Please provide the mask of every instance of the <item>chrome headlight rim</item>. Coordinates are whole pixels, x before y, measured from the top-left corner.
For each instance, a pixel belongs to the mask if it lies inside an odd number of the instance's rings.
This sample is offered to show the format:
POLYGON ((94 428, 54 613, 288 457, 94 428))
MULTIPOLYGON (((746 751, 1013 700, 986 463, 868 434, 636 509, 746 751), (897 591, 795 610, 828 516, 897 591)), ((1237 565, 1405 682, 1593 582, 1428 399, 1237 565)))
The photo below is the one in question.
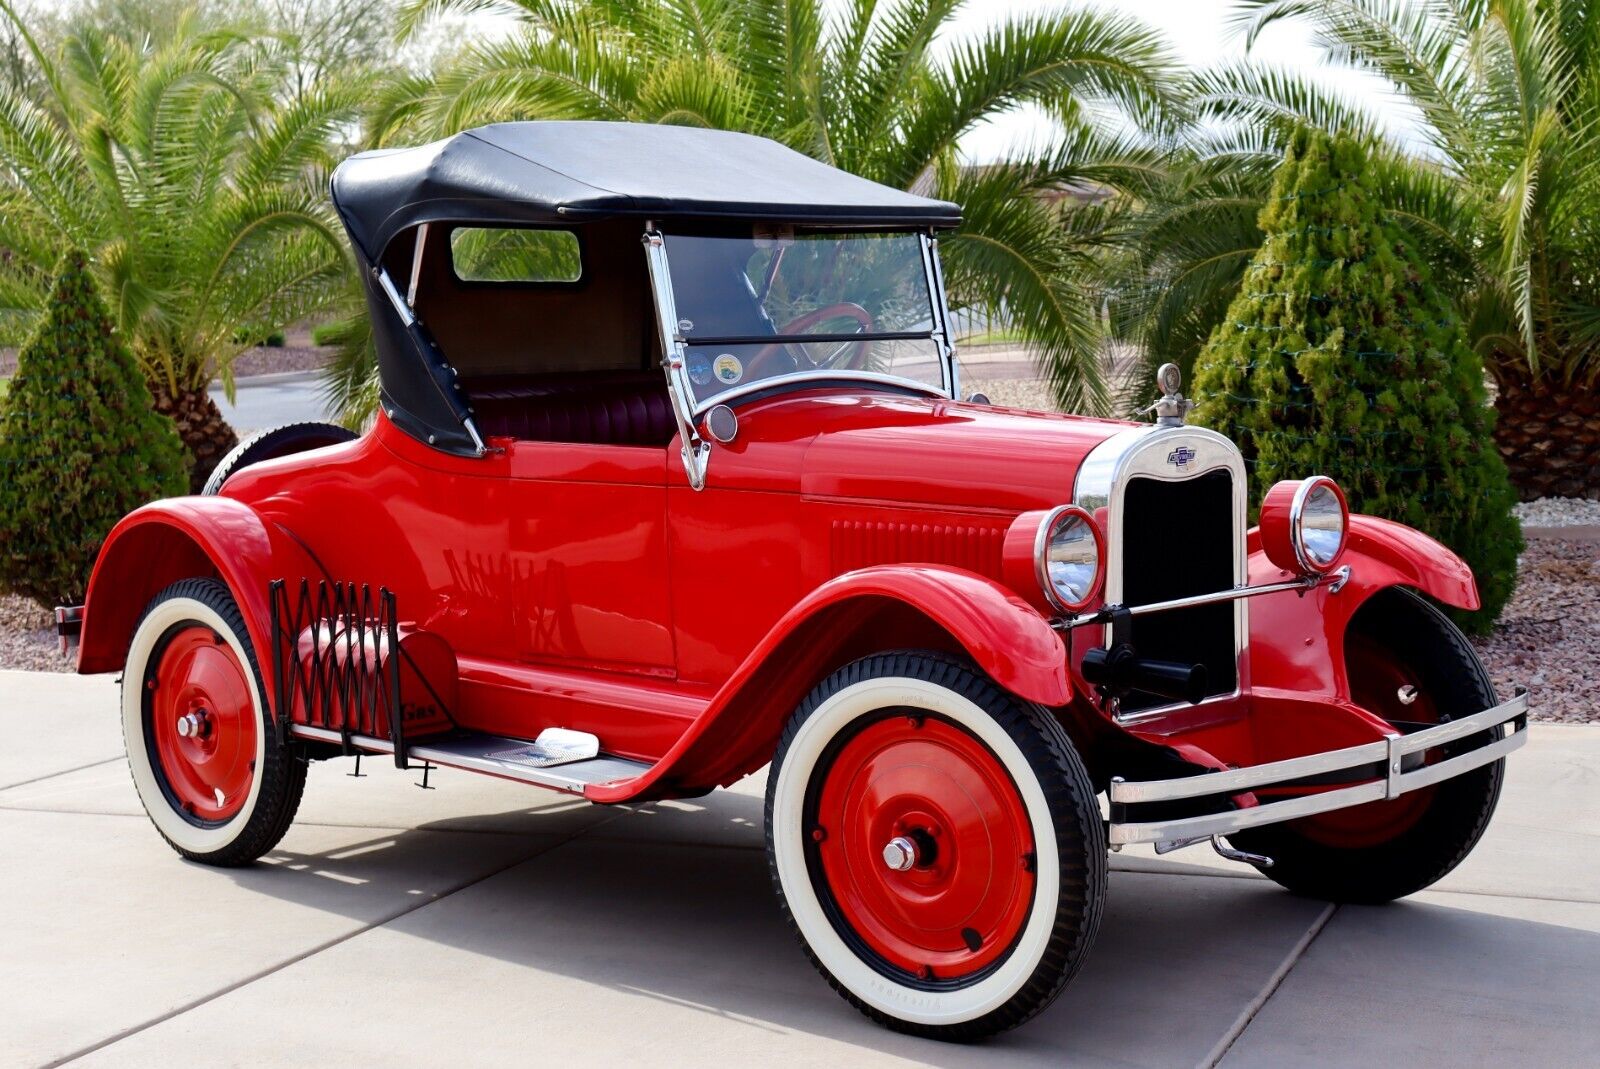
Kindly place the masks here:
POLYGON ((1105 579, 1106 545, 1104 535, 1094 517, 1086 508, 1073 504, 1058 506, 1048 511, 1039 524, 1034 543, 1034 565, 1035 577, 1047 603, 1059 613, 1069 615, 1081 612, 1098 596, 1105 579), (1074 520, 1082 523, 1093 541, 1095 565, 1094 576, 1080 600, 1070 600, 1063 597, 1049 574, 1049 549, 1053 534, 1059 525, 1065 520, 1074 520))
POLYGON ((1289 534, 1296 560, 1306 574, 1326 574, 1334 570, 1346 547, 1349 531, 1349 512, 1347 500, 1338 484, 1331 477, 1316 475, 1302 480, 1296 489, 1289 508, 1289 534), (1321 559, 1307 543, 1304 521, 1313 495, 1322 488, 1330 491, 1339 508, 1340 522, 1338 543, 1326 560, 1321 559))

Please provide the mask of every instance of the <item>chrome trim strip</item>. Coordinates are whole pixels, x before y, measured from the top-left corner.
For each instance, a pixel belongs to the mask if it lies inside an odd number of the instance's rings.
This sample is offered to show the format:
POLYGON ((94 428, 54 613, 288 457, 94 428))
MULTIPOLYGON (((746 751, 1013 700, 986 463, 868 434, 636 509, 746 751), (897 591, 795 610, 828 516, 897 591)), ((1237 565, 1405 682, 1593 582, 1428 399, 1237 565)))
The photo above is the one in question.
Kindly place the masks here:
POLYGON ((420 282, 425 250, 432 223, 423 223, 418 228, 418 232, 415 242, 413 260, 408 287, 405 298, 408 305, 414 307, 420 282))
POLYGON ((385 294, 408 329, 417 323, 417 318, 412 308, 399 292, 386 268, 377 265, 373 270, 373 275, 380 288, 385 294))
POLYGON ((799 383, 839 381, 858 381, 911 389, 932 397, 946 398, 942 388, 909 379, 904 379, 882 373, 839 370, 820 370, 790 374, 750 382, 715 394, 696 404, 691 411, 698 416, 711 408, 749 395, 799 383))
POLYGON ((955 357, 955 349, 951 335, 950 318, 942 271, 942 265, 939 259, 937 238, 931 233, 920 235, 932 313, 939 328, 935 333, 939 344, 940 356, 944 371, 943 384, 950 399, 960 400, 959 372, 955 357))
POLYGON ((1482 712, 1438 727, 1315 755, 1186 778, 1135 782, 1114 778, 1107 793, 1114 804, 1141 804, 1237 793, 1320 774, 1386 761, 1385 777, 1352 786, 1227 812, 1174 820, 1137 823, 1111 823, 1109 842, 1114 845, 1200 838, 1390 798, 1431 785, 1499 759, 1526 743, 1528 691, 1519 686, 1515 698, 1482 712), (1508 723, 1512 731, 1502 739, 1438 763, 1403 772, 1403 757, 1497 727, 1508 723))
POLYGON ((678 318, 670 278, 670 269, 663 237, 653 222, 647 222, 643 236, 668 389, 680 435, 681 453, 690 487, 698 491, 705 487, 711 448, 699 435, 694 422, 693 393, 686 366, 684 338, 678 328, 678 318))
MULTIPOLYGON (((1170 482, 1182 481, 1225 468, 1232 474, 1234 573, 1235 589, 1248 587, 1248 561, 1245 553, 1248 482, 1242 455, 1231 439, 1203 427, 1141 425, 1111 436, 1092 450, 1081 465, 1075 482, 1073 502, 1093 514, 1100 506, 1108 508, 1106 570, 1104 597, 1106 605, 1122 604, 1124 596, 1122 519, 1128 485, 1135 476, 1170 482), (1193 449, 1195 455, 1185 464, 1168 463, 1172 454, 1180 445, 1193 449)), ((1236 685, 1231 693, 1211 696, 1201 703, 1237 698, 1248 685, 1244 655, 1249 641, 1248 597, 1223 598, 1234 602, 1236 685)), ((1133 723, 1166 715, 1174 710, 1193 708, 1183 702, 1115 714, 1118 723, 1133 723)), ((1103 641, 1110 643, 1109 623, 1103 641)))
MULTIPOLYGON (((1133 617, 1287 591, 1305 592, 1327 584, 1333 593, 1348 577, 1348 571, 1306 575, 1297 579, 1256 586, 1237 587, 1227 590, 1129 607, 1127 612, 1133 617)), ((1090 614, 1053 620, 1050 625, 1057 630, 1069 630, 1081 626, 1108 622, 1112 608, 1108 606, 1090 614)))
MULTIPOLYGON (((422 744, 412 744, 407 747, 408 757, 439 766, 484 773, 582 796, 587 786, 594 783, 611 782, 621 777, 611 775, 602 779, 589 779, 573 774, 588 762, 540 768, 520 766, 422 744)), ((291 736, 341 745, 344 739, 338 731, 297 724, 290 726, 291 736)), ((394 748, 391 741, 374 737, 354 735, 350 738, 351 744, 365 751, 392 755, 394 748)), ((601 755, 609 770, 619 760, 601 755)), ((647 770, 649 766, 639 763, 639 772, 647 770)))

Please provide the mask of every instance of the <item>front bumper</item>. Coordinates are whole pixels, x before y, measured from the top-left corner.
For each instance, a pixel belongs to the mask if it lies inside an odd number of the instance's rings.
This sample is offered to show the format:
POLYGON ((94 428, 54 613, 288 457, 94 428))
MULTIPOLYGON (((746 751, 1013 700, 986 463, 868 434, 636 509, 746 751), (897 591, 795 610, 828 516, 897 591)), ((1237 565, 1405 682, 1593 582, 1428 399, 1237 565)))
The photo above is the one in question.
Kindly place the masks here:
POLYGON ((1270 763, 1176 779, 1129 781, 1114 777, 1109 788, 1110 807, 1109 844, 1115 846, 1142 843, 1181 843, 1396 797, 1440 782, 1500 759, 1526 742, 1528 702, 1527 689, 1519 686, 1513 698, 1480 713, 1436 726, 1352 747, 1270 763), (1225 804, 1230 798, 1272 787, 1292 787, 1343 774, 1351 778, 1373 777, 1350 786, 1215 813, 1171 819, 1137 819, 1140 808, 1156 804, 1170 811, 1171 804, 1204 799, 1225 804), (1422 752, 1492 731, 1504 725, 1510 729, 1498 739, 1487 735, 1484 744, 1432 764, 1421 764, 1422 752))

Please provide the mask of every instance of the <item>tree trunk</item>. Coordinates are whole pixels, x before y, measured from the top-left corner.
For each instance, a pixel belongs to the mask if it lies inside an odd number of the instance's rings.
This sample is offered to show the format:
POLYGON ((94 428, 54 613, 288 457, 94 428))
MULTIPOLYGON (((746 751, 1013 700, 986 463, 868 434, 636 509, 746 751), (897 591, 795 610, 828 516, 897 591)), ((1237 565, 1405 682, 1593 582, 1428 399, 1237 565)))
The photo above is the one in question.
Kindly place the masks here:
POLYGON ((1533 380, 1524 375, 1503 375, 1498 383, 1496 444, 1508 467, 1513 485, 1522 501, 1549 496, 1600 499, 1600 390, 1533 380))
POLYGON ((191 493, 199 493, 213 470, 222 459, 239 442, 236 433, 227 422, 205 388, 180 392, 174 396, 161 384, 152 384, 155 410, 172 419, 192 463, 189 479, 191 493))

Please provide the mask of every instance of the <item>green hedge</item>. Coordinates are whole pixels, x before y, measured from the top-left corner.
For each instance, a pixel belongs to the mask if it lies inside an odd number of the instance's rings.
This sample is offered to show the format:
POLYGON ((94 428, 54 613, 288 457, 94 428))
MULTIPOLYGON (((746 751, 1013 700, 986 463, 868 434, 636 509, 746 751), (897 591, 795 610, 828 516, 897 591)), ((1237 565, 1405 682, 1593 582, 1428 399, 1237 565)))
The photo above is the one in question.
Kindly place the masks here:
POLYGON ((1402 522, 1433 535, 1464 558, 1477 576, 1484 609, 1456 617, 1468 630, 1487 631, 1512 593, 1522 540, 1505 467, 1491 441, 1494 413, 1487 400, 1483 364, 1469 343, 1455 307, 1433 286, 1427 266, 1382 209, 1360 144, 1304 133, 1294 138, 1259 221, 1267 237, 1246 272, 1242 289, 1196 362, 1194 393, 1201 401, 1195 420, 1230 435, 1246 454, 1256 498, 1278 480, 1325 473, 1346 490, 1352 509, 1402 522))
POLYGON ((188 483, 183 447, 170 421, 154 412, 143 374, 113 326, 80 250, 65 255, 41 325, 23 348, 0 415, 0 588, 32 598, 44 606, 81 603, 95 556, 111 527, 127 512, 155 498, 183 493, 188 483))

